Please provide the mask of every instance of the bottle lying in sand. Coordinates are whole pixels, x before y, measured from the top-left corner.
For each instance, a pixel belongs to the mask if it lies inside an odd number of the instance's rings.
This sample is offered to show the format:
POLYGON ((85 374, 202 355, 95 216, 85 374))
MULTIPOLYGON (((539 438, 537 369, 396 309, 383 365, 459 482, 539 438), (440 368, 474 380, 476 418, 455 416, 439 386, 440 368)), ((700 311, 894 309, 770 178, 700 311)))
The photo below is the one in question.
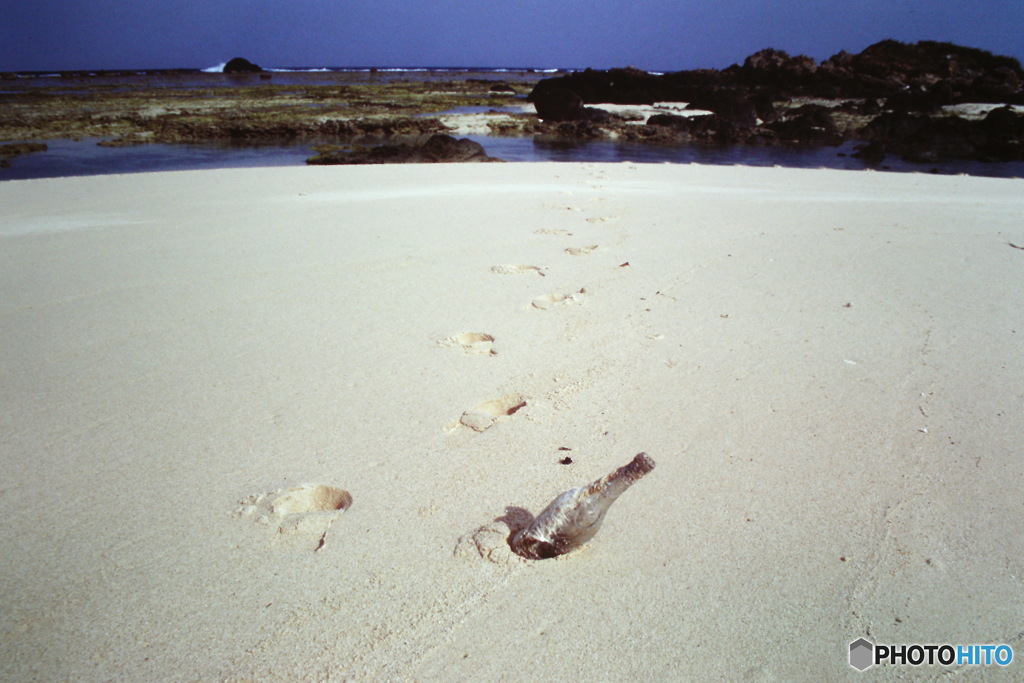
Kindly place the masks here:
POLYGON ((515 553, 528 559, 546 559, 567 553, 589 541, 597 532, 609 507, 625 490, 655 467, 655 462, 645 453, 639 453, 631 462, 587 486, 571 489, 563 493, 550 503, 530 525, 516 534, 510 544, 515 553))

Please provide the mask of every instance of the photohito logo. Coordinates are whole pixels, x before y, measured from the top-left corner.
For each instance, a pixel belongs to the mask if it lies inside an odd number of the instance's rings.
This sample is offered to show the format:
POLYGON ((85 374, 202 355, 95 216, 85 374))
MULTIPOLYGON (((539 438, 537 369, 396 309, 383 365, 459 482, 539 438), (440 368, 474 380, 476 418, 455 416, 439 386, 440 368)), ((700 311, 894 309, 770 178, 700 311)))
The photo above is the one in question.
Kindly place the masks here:
POLYGON ((860 671, 864 671, 874 665, 881 664, 918 666, 922 665, 963 666, 1008 666, 1013 660, 1013 651, 1011 646, 1005 644, 995 645, 931 645, 915 644, 893 645, 875 644, 862 637, 849 644, 849 665, 860 671))

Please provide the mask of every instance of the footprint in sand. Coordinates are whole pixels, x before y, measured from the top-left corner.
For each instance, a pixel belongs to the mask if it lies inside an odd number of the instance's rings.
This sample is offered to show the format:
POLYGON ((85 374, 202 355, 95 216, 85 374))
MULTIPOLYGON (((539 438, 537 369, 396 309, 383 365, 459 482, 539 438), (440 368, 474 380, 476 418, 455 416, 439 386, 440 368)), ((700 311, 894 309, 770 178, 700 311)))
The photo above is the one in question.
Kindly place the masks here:
POLYGON ((543 310, 547 310, 556 305, 561 304, 566 304, 581 303, 586 293, 582 287, 578 292, 569 294, 561 293, 554 293, 542 295, 535 298, 530 304, 535 308, 543 310))
POLYGON ((585 222, 592 223, 600 223, 617 220, 621 216, 607 216, 603 217, 595 217, 587 218, 585 222))
POLYGON ((488 401, 464 412, 459 421, 463 425, 472 429, 477 432, 483 432, 494 424, 500 417, 512 415, 527 405, 525 398, 518 394, 512 394, 499 399, 488 401))
POLYGON ((565 249, 566 253, 571 255, 578 256, 588 255, 597 249, 599 245, 588 245, 590 246, 578 247, 570 247, 565 249))
POLYGON ((508 542, 512 534, 528 525, 533 516, 521 509, 513 509, 514 512, 459 537, 452 555, 465 561, 478 561, 482 560, 498 565, 510 567, 527 563, 528 561, 512 552, 508 542), (518 511, 521 520, 517 523, 507 519, 518 511))
POLYGON ((560 229, 544 228, 534 230, 534 234, 543 235, 567 236, 571 236, 574 234, 567 230, 560 229))
POLYGON ((255 494, 242 501, 236 511, 236 516, 251 518, 258 523, 276 527, 277 534, 298 535, 317 539, 315 550, 320 550, 326 541, 327 533, 334 521, 353 504, 352 496, 346 490, 328 485, 308 484, 264 494, 255 494))
POLYGON ((543 268, 531 265, 512 264, 506 265, 496 265, 491 268, 491 272, 498 274, 508 275, 519 274, 536 274, 544 276, 543 268))
POLYGON ((466 353, 471 354, 489 355, 490 356, 497 355, 497 351, 492 347, 495 339, 492 335, 478 332, 468 332, 452 336, 437 342, 439 346, 446 347, 461 347, 466 353))

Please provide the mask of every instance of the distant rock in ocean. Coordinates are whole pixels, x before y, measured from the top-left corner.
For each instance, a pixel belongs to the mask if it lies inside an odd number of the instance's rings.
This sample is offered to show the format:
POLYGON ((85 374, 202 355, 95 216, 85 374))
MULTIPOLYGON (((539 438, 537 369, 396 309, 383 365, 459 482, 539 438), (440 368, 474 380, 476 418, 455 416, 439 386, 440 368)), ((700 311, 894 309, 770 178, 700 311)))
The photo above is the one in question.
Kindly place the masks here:
POLYGON ((253 73, 259 73, 264 71, 261 67, 241 57, 236 57, 227 62, 223 69, 223 73, 228 74, 253 73))

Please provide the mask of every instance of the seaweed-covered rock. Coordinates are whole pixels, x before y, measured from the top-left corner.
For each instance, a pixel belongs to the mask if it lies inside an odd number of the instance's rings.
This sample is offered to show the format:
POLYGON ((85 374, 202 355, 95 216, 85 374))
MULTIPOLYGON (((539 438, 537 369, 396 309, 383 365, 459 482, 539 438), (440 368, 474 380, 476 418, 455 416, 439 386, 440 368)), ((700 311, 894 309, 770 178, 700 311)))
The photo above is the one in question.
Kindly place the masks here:
POLYGON ((13 143, 0 145, 0 168, 9 168, 11 159, 22 155, 40 152, 48 150, 48 146, 44 143, 13 143))
POLYGON ((404 163, 490 162, 499 160, 488 156, 480 144, 466 138, 458 140, 449 135, 435 134, 422 144, 409 143, 389 144, 368 147, 322 148, 319 154, 308 159, 306 163, 311 165, 399 164, 404 163))
POLYGON ((496 93, 516 94, 517 92, 515 88, 510 84, 504 81, 496 81, 491 84, 489 88, 489 92, 496 93))
POLYGON ((13 157, 48 150, 48 145, 44 143, 12 143, 0 145, 0 157, 13 157))
MULTIPOLYGON (((744 143, 755 134, 756 128, 748 125, 739 125, 734 121, 718 114, 698 115, 689 117, 667 114, 652 115, 647 122, 646 126, 672 131, 674 139, 678 141, 696 140, 726 144, 744 143)), ((652 140, 663 140, 666 136, 662 134, 646 136, 652 140)))

